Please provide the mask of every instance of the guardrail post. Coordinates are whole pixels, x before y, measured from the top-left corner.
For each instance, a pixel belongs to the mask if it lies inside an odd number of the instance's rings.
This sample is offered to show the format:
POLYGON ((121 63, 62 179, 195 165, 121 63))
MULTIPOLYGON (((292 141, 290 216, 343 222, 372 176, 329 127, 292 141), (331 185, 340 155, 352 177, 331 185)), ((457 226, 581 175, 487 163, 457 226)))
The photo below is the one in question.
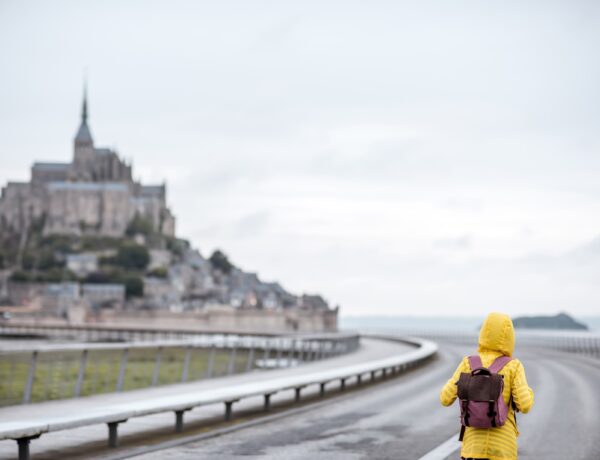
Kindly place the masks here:
POLYGON ((225 406, 225 417, 224 415, 225 421, 230 421, 232 418, 232 406, 234 402, 237 402, 237 400, 233 400, 235 401, 228 401, 224 402, 225 406))
POLYGON ((276 359, 277 367, 281 367, 282 351, 282 343, 280 339, 277 343, 277 350, 276 359))
POLYGON ((183 431, 184 421, 184 413, 187 411, 192 410, 188 408, 187 409, 179 410, 174 411, 175 415, 175 432, 179 433, 183 431))
POLYGON ((124 383, 127 364, 128 358, 128 348, 125 348, 122 355, 119 372, 116 390, 118 392, 122 391, 124 383))
POLYGON ((287 365, 287 367, 291 367, 294 359, 294 354, 296 346, 296 340, 292 340, 290 346, 290 348, 288 352, 287 365))
POLYGON ((266 364, 270 356, 270 348, 269 343, 270 345, 269 339, 265 339, 265 348, 263 354, 263 363, 266 364))
POLYGON ((344 378, 340 379, 340 389, 341 391, 345 391, 345 386, 346 380, 347 379, 344 378))
POLYGON ((230 375, 234 373, 235 367, 236 349, 236 345, 234 344, 231 351, 230 356, 228 367, 228 375, 230 375))
POLYGON ((270 399, 272 395, 271 393, 264 395, 264 409, 265 411, 269 411, 270 409, 270 399))
POLYGON ((248 353, 248 357, 246 367, 246 372, 249 372, 253 369, 254 365, 254 343, 252 343, 248 353))
POLYGON ((374 381, 376 377, 376 371, 371 371, 371 381, 374 381))
POLYGON ((37 439, 42 435, 35 435, 28 437, 20 438, 16 439, 18 447, 18 460, 30 460, 30 450, 29 446, 32 439, 37 439))
POLYGON ((108 445, 110 448, 114 448, 118 447, 119 442, 118 437, 118 426, 119 424, 127 421, 127 419, 123 420, 113 422, 109 422, 107 423, 109 434, 108 441, 108 445))
POLYGON ((299 340, 298 343, 298 349, 297 358, 299 363, 303 363, 304 361, 305 343, 303 340, 299 340))
POLYGON ((295 402, 298 403, 300 401, 301 397, 301 393, 302 387, 299 387, 295 388, 295 402))
POLYGON ((30 439, 28 438, 21 438, 17 440, 18 448, 18 459, 21 460, 30 460, 30 453, 29 449, 30 439))
POLYGON ((162 356, 162 352, 163 348, 158 346, 155 360, 155 364, 153 372, 152 381, 152 386, 156 386, 158 384, 160 375, 161 360, 162 356))
POLYGON ((357 385, 361 385, 362 381, 362 375, 360 374, 359 373, 356 377, 357 380, 356 381, 357 385))
POLYGON ((213 373, 214 360, 215 350, 215 346, 216 345, 212 344, 210 349, 208 361, 206 374, 206 378, 211 378, 213 373))
POLYGON ((322 383, 320 383, 320 395, 322 398, 325 394, 325 389, 326 383, 324 382, 322 383))
POLYGON ((186 349, 183 366, 181 378, 182 383, 186 382, 188 379, 189 368, 190 362, 191 353, 192 349, 189 345, 186 349))
POLYGON ((32 353, 29 370, 28 377, 24 390, 23 399, 23 403, 29 403, 31 400, 33 385, 35 376, 37 360, 38 352, 34 350, 32 353))
POLYGON ((80 397, 85 374, 85 370, 87 362, 88 354, 88 350, 84 349, 81 354, 80 363, 77 380, 74 392, 74 397, 80 397))

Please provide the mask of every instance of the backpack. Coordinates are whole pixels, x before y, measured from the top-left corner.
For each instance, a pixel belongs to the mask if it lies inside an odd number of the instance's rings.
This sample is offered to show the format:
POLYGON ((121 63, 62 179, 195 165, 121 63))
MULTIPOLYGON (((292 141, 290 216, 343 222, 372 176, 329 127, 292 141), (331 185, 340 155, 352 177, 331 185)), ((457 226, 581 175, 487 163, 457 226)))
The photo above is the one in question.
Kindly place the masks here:
POLYGON ((462 373, 457 383, 457 394, 460 402, 461 420, 462 425, 459 440, 462 441, 466 427, 485 428, 499 427, 505 424, 508 414, 508 407, 503 398, 504 376, 497 373, 513 358, 505 356, 498 357, 489 368, 484 368, 481 359, 478 355, 468 357, 471 373, 462 373))

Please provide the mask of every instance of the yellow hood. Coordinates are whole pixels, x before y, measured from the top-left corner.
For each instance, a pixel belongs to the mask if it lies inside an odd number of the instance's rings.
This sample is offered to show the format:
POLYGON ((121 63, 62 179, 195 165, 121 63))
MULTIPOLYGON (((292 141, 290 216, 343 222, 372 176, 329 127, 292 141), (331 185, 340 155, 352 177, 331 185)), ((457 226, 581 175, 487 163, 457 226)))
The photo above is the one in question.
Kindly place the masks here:
POLYGON ((479 338, 479 352, 486 351, 497 351, 506 356, 512 356, 514 350, 515 340, 515 336, 513 324, 511 318, 507 315, 500 313, 489 313, 481 328, 479 338))

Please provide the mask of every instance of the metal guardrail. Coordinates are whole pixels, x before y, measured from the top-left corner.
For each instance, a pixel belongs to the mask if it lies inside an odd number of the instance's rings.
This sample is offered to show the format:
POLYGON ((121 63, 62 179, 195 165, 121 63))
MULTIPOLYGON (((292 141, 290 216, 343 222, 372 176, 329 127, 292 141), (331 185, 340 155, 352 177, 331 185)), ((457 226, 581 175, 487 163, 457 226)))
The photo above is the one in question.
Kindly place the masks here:
MULTIPOLYGON (((269 410, 271 396, 284 390, 295 390, 295 402, 300 400, 302 389, 312 385, 319 385, 321 397, 325 394, 326 385, 334 381, 339 381, 341 390, 345 390, 347 379, 356 378, 356 384, 361 385, 364 375, 370 375, 371 380, 375 380, 378 374, 382 377, 403 372, 422 363, 437 353, 437 344, 419 339, 409 340, 403 339, 399 341, 412 343, 417 349, 397 356, 340 368, 243 384, 233 385, 199 393, 177 395, 143 401, 125 402, 109 405, 84 413, 66 414, 61 418, 51 417, 46 419, 39 415, 28 420, 0 422, 0 439, 12 439, 17 441, 19 453, 19 460, 29 460, 29 442, 45 433, 76 428, 105 422, 108 427, 108 445, 115 448, 118 444, 118 426, 131 418, 173 411, 175 415, 175 431, 179 432, 183 430, 183 419, 185 412, 204 405, 222 403, 225 409, 225 420, 230 421, 233 415, 233 404, 243 399, 255 396, 264 396, 264 410, 269 410)), ((387 336, 386 340, 399 340, 387 336)))
POLYGON ((287 367, 304 362, 324 359, 355 350, 359 344, 359 336, 350 334, 331 334, 294 337, 269 337, 213 334, 215 335, 199 335, 189 340, 98 344, 47 344, 28 349, 0 350, 0 406, 128 390, 175 383, 182 383, 220 376, 253 371, 258 368, 270 368, 287 367))
POLYGON ((200 331, 196 329, 176 328, 141 327, 127 326, 100 323, 96 324, 47 324, 31 322, 5 321, 0 320, 0 334, 7 335, 42 335, 50 337, 62 337, 86 341, 104 341, 108 340, 135 341, 166 339, 187 339, 202 336, 247 336, 270 337, 280 336, 284 334, 256 332, 245 332, 225 330, 205 331, 200 331))
MULTIPOLYGON (((527 348, 540 349, 547 349, 584 355, 600 359, 600 334, 592 332, 579 331, 526 330, 516 329, 516 350, 527 348)), ((410 329, 395 329, 393 333, 424 338, 436 341, 465 345, 476 345, 478 340, 478 331, 457 331, 438 329, 410 329)), ((379 329, 368 330, 373 333, 384 333, 379 329)))

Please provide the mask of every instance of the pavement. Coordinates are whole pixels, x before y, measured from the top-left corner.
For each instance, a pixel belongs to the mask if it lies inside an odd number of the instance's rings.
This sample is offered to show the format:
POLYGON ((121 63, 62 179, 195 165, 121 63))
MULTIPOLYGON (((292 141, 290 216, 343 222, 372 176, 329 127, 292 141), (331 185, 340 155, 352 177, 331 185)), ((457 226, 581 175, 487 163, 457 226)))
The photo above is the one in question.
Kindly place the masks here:
MULTIPOLYGON (((458 460, 458 451, 452 450, 459 430, 458 407, 443 408, 438 402, 439 391, 462 357, 474 351, 463 346, 440 343, 438 357, 421 367, 395 378, 355 388, 350 381, 344 394, 331 387, 328 399, 320 400, 307 390, 306 397, 313 400, 303 405, 291 405, 293 393, 276 395, 273 400, 274 410, 266 417, 261 410, 262 398, 240 402, 234 423, 223 424, 223 406, 208 406, 189 412, 184 434, 173 435, 173 416, 168 414, 131 420, 122 426, 123 446, 115 450, 106 449, 106 430, 104 426, 47 434, 32 443, 32 459, 93 459, 114 460, 121 458, 156 460, 217 458, 225 460, 286 459, 336 460, 341 459, 458 460)), ((519 350, 516 355, 524 362, 530 386, 535 390, 536 401, 531 413, 518 415, 520 460, 547 459, 600 460, 600 360, 554 351, 519 350)), ((278 372, 302 372, 312 366, 326 369, 337 363, 347 364, 400 352, 396 344, 365 339, 363 349, 353 354, 288 370, 231 377, 251 379, 274 375, 278 372)), ((15 458, 15 442, 0 442, 0 459, 15 458)), ((83 399, 73 401, 73 411, 82 406, 83 399)), ((20 406, 24 411, 35 406, 20 406)), ((0 417, 7 416, 3 408, 0 417)), ((201 382, 198 387, 209 383, 201 382)))
MULTIPOLYGON (((35 415, 56 416, 72 411, 83 412, 92 408, 108 404, 181 394, 183 392, 199 392, 224 386, 248 383, 260 380, 324 370, 371 361, 401 354, 415 348, 401 343, 368 339, 362 339, 360 348, 352 353, 287 369, 254 372, 196 382, 66 400, 0 408, 0 420, 16 421, 22 418, 30 418, 35 415)), ((132 419, 118 427, 121 447, 117 449, 107 449, 107 428, 103 424, 45 434, 31 443, 31 454, 33 459, 82 459, 105 458, 144 446, 166 441, 173 438, 174 416, 171 412, 132 419)), ((200 407, 185 414, 185 433, 201 433, 223 425, 223 404, 200 407)), ((244 399, 234 406, 235 423, 239 423, 262 412, 263 402, 262 397, 244 399)), ((12 441, 0 441, 0 459, 14 459, 16 455, 16 443, 12 441)), ((271 398, 275 410, 281 402, 289 401, 293 391, 276 394, 271 398)), ((302 395, 308 397, 314 396, 315 389, 306 390, 302 395)))
MULTIPOLYGON (((473 353, 464 347, 441 344, 439 357, 424 367, 392 380, 338 397, 305 411, 292 413, 286 417, 213 438, 139 455, 134 459, 157 460, 215 458, 226 460, 285 459, 337 460, 380 459, 418 460, 456 436, 459 430, 457 405, 446 409, 438 403, 439 390, 452 373, 462 356, 473 353)), ((520 434, 520 460, 546 459, 600 460, 600 361, 559 352, 524 351, 517 356, 524 362, 530 386, 535 390, 536 400, 531 414, 518 414, 520 434)), ((426 458, 442 460, 459 459, 458 451, 447 450, 442 456, 434 454, 426 458)))

